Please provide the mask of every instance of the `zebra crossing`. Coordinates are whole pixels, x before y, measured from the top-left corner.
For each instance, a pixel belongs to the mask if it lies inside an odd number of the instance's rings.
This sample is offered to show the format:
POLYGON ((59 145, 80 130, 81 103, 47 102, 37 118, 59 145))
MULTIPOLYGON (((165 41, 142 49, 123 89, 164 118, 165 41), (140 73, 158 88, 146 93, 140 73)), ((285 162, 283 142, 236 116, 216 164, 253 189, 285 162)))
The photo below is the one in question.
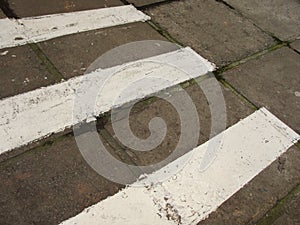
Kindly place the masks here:
MULTIPOLYGON (((265 108, 261 108, 246 118, 237 123, 198 147, 164 167, 151 174, 146 174, 139 180, 113 195, 88 208, 71 218, 65 218, 61 225, 91 224, 196 224, 205 219, 215 210, 296 143, 300 140, 300 136, 265 108), (214 155, 211 163, 204 171, 199 168, 208 151, 213 151, 214 155), (181 164, 186 164, 181 170, 175 171, 181 164), (171 175, 166 179, 161 179, 167 174, 171 175)), ((6 153, 43 139, 72 127, 79 123, 95 121, 98 116, 126 103, 139 100, 168 88, 205 75, 216 70, 216 66, 204 58, 189 47, 182 47, 177 50, 111 67, 97 70, 48 87, 44 87, 22 94, 0 100, 0 154, 6 153), (81 86, 96 90, 99 86, 103 86, 105 90, 102 97, 95 102, 96 108, 84 108, 74 119, 74 101, 81 93, 81 86), (160 78, 163 73, 165 79, 170 82, 136 86, 133 92, 115 106, 114 99, 118 98, 117 91, 149 75, 160 78), (137 68, 133 71, 135 76, 129 76, 127 71, 122 73, 122 68, 133 65, 137 68), (115 77, 111 82, 105 83, 112 73, 115 77), (182 70, 189 75, 185 77, 181 75, 182 70), (166 64, 175 67, 170 68, 166 64)), ((78 12, 19 19, 18 20, 0 19, 0 49, 40 42, 67 35, 126 24, 151 20, 151 18, 131 5, 122 6, 78 12)))

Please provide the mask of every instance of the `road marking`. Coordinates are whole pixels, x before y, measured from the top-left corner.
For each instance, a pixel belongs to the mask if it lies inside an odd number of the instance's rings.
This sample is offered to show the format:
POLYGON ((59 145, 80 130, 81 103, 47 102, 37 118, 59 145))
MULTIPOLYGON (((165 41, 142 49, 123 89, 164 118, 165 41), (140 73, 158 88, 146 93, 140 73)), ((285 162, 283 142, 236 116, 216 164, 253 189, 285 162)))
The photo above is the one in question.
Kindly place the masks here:
POLYGON ((157 84, 152 82, 140 83, 133 88, 131 94, 117 103, 121 104, 145 97, 152 94, 185 81, 205 74, 210 71, 214 70, 215 66, 203 58, 191 49, 187 47, 167 53, 125 64, 101 70, 101 69, 83 76, 73 78, 68 81, 8 98, 0 100, 0 154, 14 149, 61 131, 79 122, 87 120, 93 120, 95 116, 108 111, 115 107, 113 100, 117 99, 118 91, 140 79, 146 79, 150 73, 152 77, 160 77, 163 75, 169 82, 158 82, 157 84), (98 90, 106 81, 102 94, 102 98, 97 100, 95 108, 86 108, 82 109, 82 113, 79 112, 76 118, 73 118, 74 99, 80 95, 83 96, 91 90, 98 90), (127 70, 116 73, 125 66, 133 64, 138 66, 131 67, 134 72, 129 74, 127 70), (186 71, 192 77, 183 77, 181 71, 186 71), (110 83, 105 80, 113 74, 115 75, 110 79, 110 83), (88 88, 81 90, 85 85, 88 88))
POLYGON ((16 20, 4 19, 0 19, 0 49, 3 48, 12 47, 29 43, 35 43, 70 34, 103 28, 136 22, 143 22, 151 19, 149 17, 131 5, 122 6, 105 8, 92 10, 50 15, 35 17, 30 17, 16 20))
POLYGON ((61 223, 61 225, 71 225, 80 224, 99 225, 112 224, 117 225, 129 224, 133 225, 166 224, 196 224, 208 216, 212 212, 274 161, 290 147, 299 140, 300 136, 288 127, 268 111, 264 107, 222 133, 173 162, 167 166, 148 176, 146 181, 141 181, 124 189, 115 195, 104 200, 86 209, 81 213, 74 217, 61 223), (200 171, 200 165, 203 158, 208 147, 218 147, 218 155, 212 164, 204 171, 200 171), (188 157, 189 161, 181 171, 171 178, 150 187, 143 187, 143 182, 148 183, 158 181, 169 171, 173 171, 174 167, 182 162, 185 162, 188 157), (221 143, 215 146, 216 141, 221 143))

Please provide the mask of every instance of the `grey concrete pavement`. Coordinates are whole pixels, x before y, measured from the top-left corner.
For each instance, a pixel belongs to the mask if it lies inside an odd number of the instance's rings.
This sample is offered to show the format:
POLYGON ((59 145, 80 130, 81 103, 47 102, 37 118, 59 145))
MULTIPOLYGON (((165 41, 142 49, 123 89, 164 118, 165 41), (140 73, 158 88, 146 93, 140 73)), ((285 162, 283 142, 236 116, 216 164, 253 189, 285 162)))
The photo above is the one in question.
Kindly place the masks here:
POLYGON ((300 185, 299 185, 294 189, 285 197, 279 201, 277 203, 275 207, 266 213, 266 215, 256 224, 259 225, 266 225, 270 224, 277 225, 285 224, 288 225, 296 225, 300 224, 300 216, 299 218, 300 213, 299 208, 300 210, 300 185))
POLYGON ((47 68, 34 52, 29 46, 22 46, 20 47, 11 48, 5 49, 1 49, 0 52, 1 53, 0 58, 0 99, 33 90, 43 86, 47 86, 56 82, 56 78, 52 76, 50 72, 48 72, 47 68))
MULTIPOLYGON (((153 40, 167 40, 163 37, 148 24, 146 23, 133 23, 127 25, 92 31, 72 35, 58 38, 41 43, 38 44, 38 45, 59 71, 66 79, 76 76, 84 74, 87 68, 99 57, 108 51, 121 45, 136 41, 153 40)), ((154 52, 148 54, 149 58, 153 54, 158 54, 159 52, 154 52)), ((139 49, 139 51, 144 51, 144 49, 139 49)), ((111 59, 112 62, 117 59, 111 59)), ((147 54, 143 53, 146 57, 147 54)))
POLYGON ((299 225, 300 223, 300 195, 299 186, 298 189, 296 193, 288 199, 285 203, 282 211, 280 217, 276 219, 273 225, 283 225, 281 224, 290 225, 299 225))
POLYGON ((100 8, 118 6, 123 5, 121 1, 117 0, 88 0, 84 1, 78 0, 71 0, 73 1, 67 0, 62 1, 60 0, 44 1, 28 0, 8 0, 9 6, 17 16, 21 17, 25 17, 45 15, 59 13, 63 13, 77 11, 87 10, 100 8))
MULTIPOLYGON (((277 41, 266 33, 270 33, 283 40, 289 40, 299 36, 299 4, 296 0, 250 1, 225 0, 236 9, 230 8, 220 1, 195 0, 172 1, 151 7, 145 10, 162 29, 185 46, 189 45, 201 55, 220 66, 226 66, 231 63, 243 59, 241 64, 219 74, 220 83, 225 97, 228 117, 227 127, 231 126, 254 111, 250 101, 259 107, 264 106, 299 133, 300 91, 299 87, 300 55, 289 47, 282 47, 274 51, 268 47, 276 45, 277 41), (268 52, 259 57, 255 55, 249 62, 244 58, 263 50, 268 52)), ((0 190, 0 224, 56 224, 77 214, 85 208, 114 194, 122 187, 100 176, 87 165, 77 148, 73 135, 64 133, 17 150, 17 154, 8 155, 4 158, 0 158, 0 190)), ((62 78, 68 79, 72 77, 82 75, 90 64, 101 55, 117 46, 135 41, 150 40, 168 40, 147 23, 134 23, 116 27, 70 35, 43 42, 36 45, 19 47, 1 50, 0 61, 0 99, 28 91, 58 82, 62 78)), ((293 147, 225 203, 206 220, 198 225, 241 224, 254 224, 265 219, 275 206, 300 183, 300 154, 299 145, 293 147)), ((153 117, 161 116, 168 125, 168 133, 162 144, 152 151, 145 153, 138 153, 123 146, 115 137, 110 121, 104 116, 99 119, 100 135, 110 153, 117 159, 126 163, 136 165, 148 165, 160 161, 170 155, 178 142, 180 131, 180 122, 176 110, 163 100, 151 99, 139 103, 134 107, 130 118, 132 130, 137 137, 146 138, 150 135, 148 124, 153 117)), ((22 17, 83 10, 123 4, 120 0, 57 1, 9 0, 10 6, 18 16, 22 17)), ((199 115, 201 128, 199 144, 208 140, 211 126, 209 107, 204 95, 194 82, 183 85, 195 104, 199 115)), ((276 215, 273 220, 258 225, 297 224, 300 217, 299 208, 299 194, 295 194, 289 201, 285 201, 282 213, 276 215)), ((144 6, 161 0, 127 0, 137 6, 144 6)), ((157 49, 143 53, 144 57, 169 51, 170 49, 157 49)), ((300 52, 300 40, 291 42, 290 46, 300 52)), ((175 97, 180 94, 175 88, 170 94, 175 97)), ((184 147, 182 153, 191 150, 188 145, 184 147)), ((123 62, 127 59, 115 59, 123 62)))
POLYGON ((38 147, 15 158, 1 163, 0 168, 0 224, 6 225, 19 224, 57 224, 77 214, 87 207, 100 201, 117 192, 122 187, 105 179, 100 176, 88 166, 77 149, 76 143, 73 136, 65 136, 57 140, 53 143, 38 147))
POLYGON ((267 108, 273 113, 297 132, 300 133, 300 122, 299 117, 300 105, 299 88, 300 78, 299 74, 300 68, 300 55, 289 48, 284 47, 280 49, 269 53, 226 72, 222 76, 241 93, 256 105, 259 107, 265 106, 267 108))
POLYGON ((300 53, 300 40, 298 40, 294 41, 292 44, 291 42, 291 47, 300 53))
POLYGON ((275 44, 272 38, 257 28, 248 20, 242 17, 233 10, 222 3, 216 1, 194 0, 188 1, 175 1, 170 3, 148 9, 146 11, 158 25, 168 32, 173 37, 183 44, 190 46, 203 56, 219 66, 223 66, 231 62, 239 60, 275 44))
MULTIPOLYGON (((127 148, 115 138, 115 141, 130 155, 131 155, 136 165, 151 165, 160 162, 169 156, 174 151, 178 144, 181 133, 181 125, 185 126, 181 122, 178 114, 171 104, 162 99, 158 99, 148 104, 142 102, 133 108, 130 118, 130 126, 134 134, 141 139, 145 139, 149 137, 150 133, 148 126, 151 119, 157 116, 163 118, 166 123, 168 128, 166 137, 158 147, 146 152, 138 152, 127 148)), ((206 97, 203 92, 197 84, 192 84, 181 91, 175 91, 171 96, 166 98, 169 102, 172 99, 179 99, 183 92, 188 93, 197 109, 198 115, 200 122, 200 129, 198 145, 202 144, 210 138, 211 128, 211 112, 206 97)), ((228 89, 222 86, 222 89, 227 110, 227 122, 226 127, 229 127, 251 114, 254 110, 244 101, 234 94, 228 89)), ((186 143, 180 147, 179 154, 174 158, 177 158, 193 149, 196 146, 191 146, 191 143, 186 143)), ((105 127, 113 138, 115 134, 111 123, 107 123, 105 127)))
POLYGON ((300 5, 298 0, 263 0, 265 1, 257 0, 250 1, 244 0, 223 0, 255 22, 258 26, 267 31, 271 33, 275 36, 282 40, 292 40, 300 36, 300 5))

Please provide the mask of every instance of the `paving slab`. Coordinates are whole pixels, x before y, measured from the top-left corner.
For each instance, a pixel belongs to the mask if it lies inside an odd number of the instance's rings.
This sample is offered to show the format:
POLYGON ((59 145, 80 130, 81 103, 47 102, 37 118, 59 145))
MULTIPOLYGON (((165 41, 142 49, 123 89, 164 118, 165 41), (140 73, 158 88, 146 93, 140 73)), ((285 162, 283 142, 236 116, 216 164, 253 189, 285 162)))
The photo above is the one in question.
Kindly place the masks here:
POLYGON ((0 90, 0 99, 3 98, 19 94, 33 90, 43 86, 47 86, 51 84, 55 83, 55 79, 48 71, 45 65, 40 61, 38 57, 32 49, 28 46, 20 46, 22 47, 9 48, 0 50, 0 90))
MULTIPOLYGON (((149 121, 155 117, 159 117, 163 119, 167 126, 167 133, 162 143, 151 151, 143 152, 138 152, 126 147, 120 142, 116 136, 111 121, 104 126, 119 145, 123 147, 127 154, 131 156, 135 164, 141 166, 148 166, 160 162, 171 154, 175 149, 179 143, 181 132, 181 127, 184 126, 184 121, 181 125, 179 115, 175 108, 169 103, 170 99, 179 99, 183 91, 173 93, 169 99, 156 99, 148 104, 141 102, 135 105, 131 111, 130 120, 130 127, 132 131, 139 139, 147 139, 151 134, 149 130, 149 121)), ((199 145, 205 142, 210 138, 211 126, 211 112, 205 96, 198 84, 193 84, 184 90, 190 95, 197 110, 200 123, 200 129, 198 145, 199 145)), ((226 103, 227 113, 227 127, 231 126, 252 113, 254 111, 247 104, 241 100, 228 89, 222 86, 222 89, 226 103)), ((179 146, 179 154, 174 156, 175 159, 186 153, 194 148, 190 142, 179 146)))
POLYGON ((268 211, 262 219, 261 218, 257 224, 258 225, 269 225, 271 224, 276 225, 285 224, 292 225, 296 225, 300 223, 300 185, 297 186, 297 187, 292 190, 289 194, 282 199, 278 201, 276 205, 272 209, 268 211))
POLYGON ((300 194, 298 189, 298 193, 296 193, 286 202, 285 203, 281 213, 283 214, 272 224, 275 225, 279 225, 283 224, 290 225, 295 225, 300 224, 300 194))
POLYGON ((294 41, 292 44, 291 42, 291 47, 300 53, 300 40, 298 40, 294 41))
POLYGON ((281 49, 271 52, 256 59, 248 62, 240 66, 228 71, 223 74, 224 78, 240 92, 256 105, 260 107, 264 106, 267 108, 279 118, 298 133, 300 132, 300 122, 298 113, 300 109, 300 92, 299 88, 300 78, 299 74, 300 66, 300 55, 289 48, 283 47, 281 49))
POLYGON ((145 10, 146 13, 151 16, 152 20, 156 23, 163 29, 169 32, 169 34, 183 44, 191 46, 199 53, 210 61, 216 63, 219 67, 234 61, 241 59, 274 44, 273 39, 258 29, 248 20, 240 16, 233 10, 221 3, 216 1, 193 0, 187 1, 176 1, 168 4, 164 4, 145 10))
POLYGON ((11 224, 57 224, 79 213, 85 208, 90 206, 118 192, 121 186, 114 183, 101 177, 88 166, 77 149, 77 145, 73 136, 69 136, 60 138, 53 143, 39 147, 9 160, 5 161, 0 164, 0 177, 1 181, 0 188, 0 224, 6 225, 11 224))
POLYGON ((59 13, 65 13, 70 12, 87 10, 99 8, 118 6, 123 5, 121 1, 117 0, 88 0, 84 1, 76 0, 66 0, 62 1, 60 0, 46 1, 26 0, 8 0, 9 5, 16 15, 22 18, 23 17, 39 16, 44 15, 59 13))
POLYGON ((250 1, 242 0, 244 1, 236 0, 224 0, 229 4, 255 22, 256 25, 269 32, 270 32, 282 40, 292 40, 300 36, 300 5, 298 0, 268 0, 262 1, 258 0, 250 1))
MULTIPOLYGON (((132 24, 82 33, 58 38, 38 44, 42 50, 66 79, 76 76, 84 74, 87 68, 99 57, 108 51, 113 49, 121 45, 136 41, 153 40, 166 40, 156 31, 152 27, 146 23, 132 23, 132 24)), ((145 49, 139 49, 140 52, 136 53, 136 55, 140 55, 140 53, 144 51, 143 55, 148 54, 148 57, 169 51, 169 49, 154 51, 149 51, 149 55, 145 49)), ((114 59, 110 60, 114 62, 114 59)))
MULTIPOLYGON (((208 219, 199 223, 198 225, 215 225, 222 224, 226 225, 235 224, 239 225, 246 224, 256 224, 268 211, 274 207, 278 200, 283 198, 300 183, 300 166, 299 162, 300 158, 300 149, 294 145, 276 161, 274 162, 226 202, 216 211, 211 214, 208 219)), ((278 223, 282 225, 287 223, 278 223)))
POLYGON ((149 5, 162 2, 167 1, 165 0, 127 0, 127 2, 128 2, 135 5, 136 7, 140 7, 149 5))

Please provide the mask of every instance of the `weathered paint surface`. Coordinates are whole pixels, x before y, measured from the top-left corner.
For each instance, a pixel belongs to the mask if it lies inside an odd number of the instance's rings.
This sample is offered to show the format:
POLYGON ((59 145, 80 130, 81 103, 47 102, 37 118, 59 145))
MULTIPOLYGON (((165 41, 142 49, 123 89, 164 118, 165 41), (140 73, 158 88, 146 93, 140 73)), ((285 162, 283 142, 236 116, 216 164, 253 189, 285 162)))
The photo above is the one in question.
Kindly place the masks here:
POLYGON ((37 17, 30 17, 17 20, 3 19, 0 20, 0 49, 10 47, 32 43, 39 42, 66 35, 81 32, 125 24, 135 22, 148 20, 151 18, 139 11, 131 5, 125 6, 113 7, 84 11, 49 15, 37 17))
POLYGON ((79 122, 86 120, 94 120, 97 115, 106 112, 119 105, 150 95, 166 88, 205 74, 214 69, 213 65, 189 48, 184 48, 179 50, 133 62, 101 70, 97 70, 89 74, 82 76, 73 78, 65 82, 51 86, 38 89, 34 91, 4 99, 0 101, 0 137, 1 143, 0 150, 0 154, 5 152, 27 144, 31 142, 61 131, 79 122), (74 102, 75 100, 81 104, 80 99, 83 98, 82 102, 93 99, 96 96, 102 87, 101 97, 96 100, 89 105, 78 108, 74 115, 74 102), (135 84, 130 93, 121 100, 117 98, 124 88, 128 88, 131 84, 135 84), (151 81, 139 82, 149 77, 158 78, 158 82, 151 81), (130 69, 121 69, 125 66, 130 69), (190 75, 185 75, 184 71, 190 75))
POLYGON ((157 184, 150 186, 143 186, 144 180, 138 182, 124 189, 117 194, 86 209, 81 213, 74 217, 65 221, 60 225, 91 224, 89 225, 120 224, 130 224, 134 225, 149 224, 196 224, 207 217, 211 212, 215 211, 218 207, 275 160, 295 143, 300 139, 299 135, 297 134, 264 108, 262 108, 201 146, 197 148, 146 178, 146 183, 152 181, 157 184), (200 170, 200 166, 205 154, 210 148, 216 148, 217 156, 211 164, 206 170, 200 170), (171 178, 158 183, 166 173, 173 170, 176 165, 182 162, 185 162, 188 157, 190 159, 184 168, 171 178))

